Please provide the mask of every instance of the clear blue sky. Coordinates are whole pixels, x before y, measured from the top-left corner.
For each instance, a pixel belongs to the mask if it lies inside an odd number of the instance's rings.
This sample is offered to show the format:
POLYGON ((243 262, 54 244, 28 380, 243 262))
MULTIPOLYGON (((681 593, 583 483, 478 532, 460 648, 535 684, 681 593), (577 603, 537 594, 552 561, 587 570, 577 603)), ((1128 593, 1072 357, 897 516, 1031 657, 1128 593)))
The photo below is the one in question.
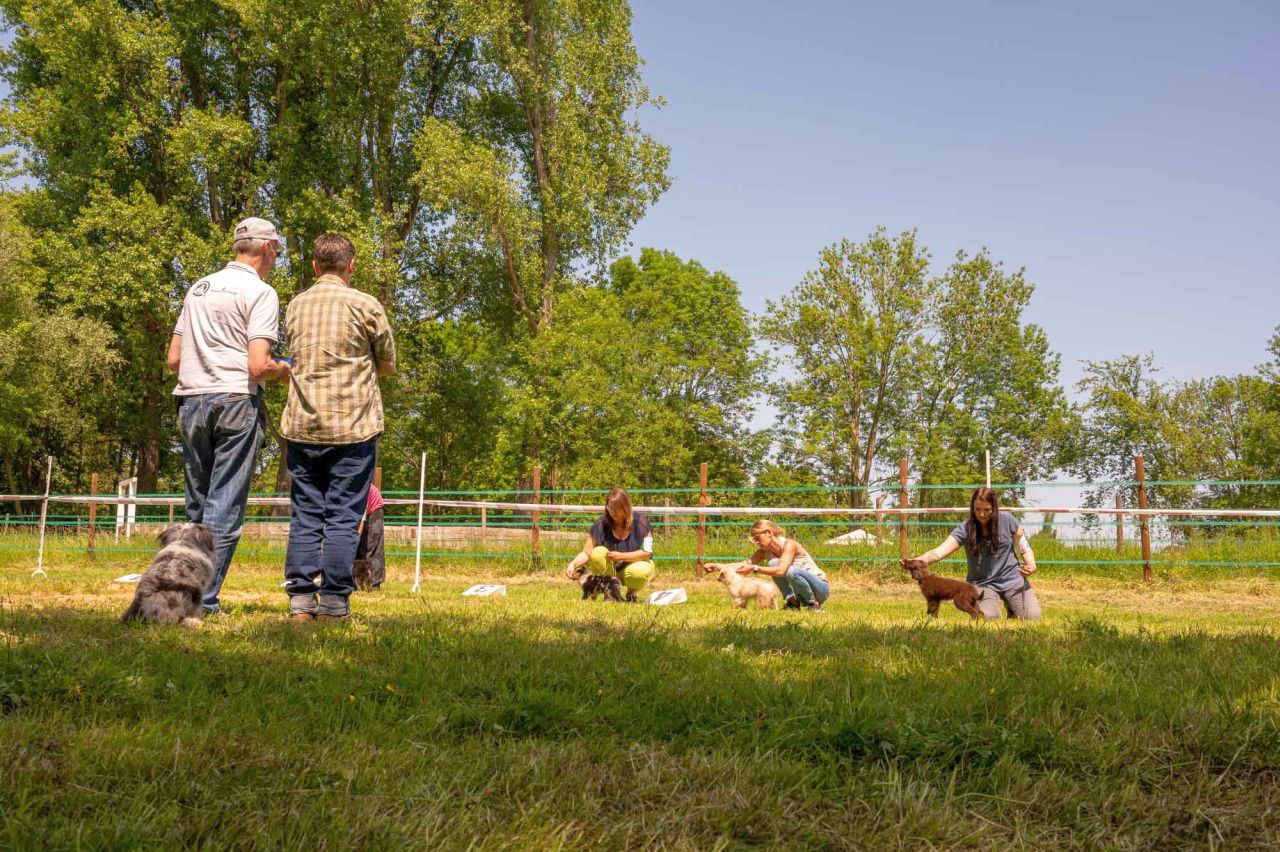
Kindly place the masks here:
POLYGON ((643 126, 671 147, 674 185, 633 232, 632 244, 669 249, 735 277, 751 310, 789 291, 816 262, 819 249, 845 236, 860 240, 880 224, 895 232, 914 227, 940 267, 959 249, 987 248, 1010 268, 1024 267, 1037 288, 1027 317, 1047 329, 1052 346, 1063 355, 1063 380, 1074 383, 1082 360, 1153 351, 1166 379, 1246 372, 1267 359, 1265 346, 1280 318, 1280 2, 886 3, 634 0, 634 37, 647 64, 645 80, 669 105, 642 113, 643 126))

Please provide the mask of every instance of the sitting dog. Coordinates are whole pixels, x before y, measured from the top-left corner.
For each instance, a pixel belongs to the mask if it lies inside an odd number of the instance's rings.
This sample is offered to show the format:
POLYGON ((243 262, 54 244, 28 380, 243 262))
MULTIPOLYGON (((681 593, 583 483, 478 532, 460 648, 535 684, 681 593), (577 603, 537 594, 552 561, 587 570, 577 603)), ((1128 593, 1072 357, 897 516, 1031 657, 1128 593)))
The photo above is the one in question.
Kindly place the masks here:
POLYGON ((373 587, 372 561, 368 559, 355 559, 353 565, 353 579, 357 589, 361 591, 370 591, 373 587))
POLYGON ((211 529, 203 524, 184 523, 170 526, 159 534, 160 549, 140 581, 133 602, 121 618, 126 621, 138 620, 197 627, 202 625, 202 600, 213 578, 214 539, 211 529))
POLYGON ((578 581, 582 589, 582 600, 590 599, 594 601, 598 595, 603 595, 606 600, 619 603, 624 602, 621 581, 617 577, 605 575, 590 575, 585 566, 578 574, 578 581))
POLYGON ((737 573, 734 565, 707 565, 714 570, 718 570, 718 578, 720 582, 726 584, 728 592, 733 599, 733 608, 738 609, 745 608, 748 601, 754 598, 759 608, 778 609, 780 595, 777 585, 771 580, 737 573))
POLYGON ((900 566, 909 572, 912 578, 916 580, 927 602, 927 612, 930 617, 937 618, 941 601, 951 600, 958 609, 970 615, 972 619, 978 619, 982 616, 977 604, 981 594, 977 587, 965 581, 941 577, 930 573, 925 562, 918 559, 903 559, 900 566))

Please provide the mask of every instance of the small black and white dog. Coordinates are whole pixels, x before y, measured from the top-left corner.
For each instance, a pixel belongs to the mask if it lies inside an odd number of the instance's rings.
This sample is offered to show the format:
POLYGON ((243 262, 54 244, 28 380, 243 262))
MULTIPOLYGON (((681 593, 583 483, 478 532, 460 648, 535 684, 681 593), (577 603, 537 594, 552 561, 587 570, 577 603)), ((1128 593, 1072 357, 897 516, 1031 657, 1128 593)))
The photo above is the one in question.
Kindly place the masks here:
POLYGON ((123 615, 123 621, 138 620, 197 627, 202 625, 202 600, 213 578, 214 538, 211 530, 203 524, 183 523, 168 527, 159 534, 160 550, 140 581, 133 602, 123 615))
POLYGON ((621 581, 616 577, 605 575, 591 575, 584 566, 578 575, 578 581, 583 590, 582 599, 585 600, 589 598, 594 601, 598 595, 603 595, 606 600, 614 602, 623 602, 622 588, 621 581))

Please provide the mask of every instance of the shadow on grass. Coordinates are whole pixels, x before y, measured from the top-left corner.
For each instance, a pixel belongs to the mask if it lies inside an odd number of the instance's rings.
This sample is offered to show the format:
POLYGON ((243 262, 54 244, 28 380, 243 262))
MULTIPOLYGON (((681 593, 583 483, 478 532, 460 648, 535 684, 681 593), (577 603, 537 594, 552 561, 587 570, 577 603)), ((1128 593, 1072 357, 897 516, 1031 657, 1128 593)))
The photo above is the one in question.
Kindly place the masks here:
POLYGON ((340 734, 409 723, 434 736, 580 738, 620 735, 631 740, 775 750, 814 760, 925 761, 942 770, 978 770, 1010 757, 1037 767, 1073 771, 1129 753, 1139 767, 1146 749, 1169 749, 1212 769, 1240 771, 1280 766, 1274 637, 1260 633, 1222 637, 1195 632, 1160 637, 1121 631, 1095 619, 1078 621, 1065 631, 993 630, 963 624, 940 629, 923 623, 886 627, 805 622, 674 624, 662 617, 623 621, 528 616, 440 604, 409 615, 366 616, 349 625, 300 625, 258 616, 272 607, 244 606, 196 631, 119 623, 113 616, 71 609, 6 609, 0 619, 0 707, 8 717, 46 714, 91 722, 108 717, 141 724, 173 720, 178 707, 230 732, 246 724, 340 734))

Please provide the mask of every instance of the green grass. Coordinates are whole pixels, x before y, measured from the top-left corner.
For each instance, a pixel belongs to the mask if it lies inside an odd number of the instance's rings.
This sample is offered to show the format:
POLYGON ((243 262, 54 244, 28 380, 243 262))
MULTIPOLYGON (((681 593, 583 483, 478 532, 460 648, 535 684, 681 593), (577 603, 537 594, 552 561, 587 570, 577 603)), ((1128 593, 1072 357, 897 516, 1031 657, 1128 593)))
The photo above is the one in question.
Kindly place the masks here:
POLYGON ((1280 584, 1265 573, 1190 572, 1170 563, 1148 587, 1132 572, 1046 567, 1035 583, 1047 616, 1042 624, 970 624, 952 608, 930 625, 915 587, 883 566, 839 574, 826 613, 732 612, 720 586, 691 580, 684 565, 663 564, 660 586, 685 585, 691 602, 669 609, 582 603, 569 583, 510 560, 428 561, 422 593, 409 593, 411 560, 396 560, 386 590, 353 598, 354 622, 335 626, 289 624, 278 560, 235 565, 226 589, 227 610, 197 631, 118 623, 133 589, 109 580, 146 564, 147 554, 105 554, 92 564, 73 551, 52 551, 48 578, 30 578, 31 552, 6 549, 0 561, 0 846, 15 848, 229 847, 730 848, 785 845, 799 847, 1261 847, 1280 842, 1280 678, 1276 624, 1280 584), (462 588, 496 576, 509 584, 507 599, 463 599, 462 588))

